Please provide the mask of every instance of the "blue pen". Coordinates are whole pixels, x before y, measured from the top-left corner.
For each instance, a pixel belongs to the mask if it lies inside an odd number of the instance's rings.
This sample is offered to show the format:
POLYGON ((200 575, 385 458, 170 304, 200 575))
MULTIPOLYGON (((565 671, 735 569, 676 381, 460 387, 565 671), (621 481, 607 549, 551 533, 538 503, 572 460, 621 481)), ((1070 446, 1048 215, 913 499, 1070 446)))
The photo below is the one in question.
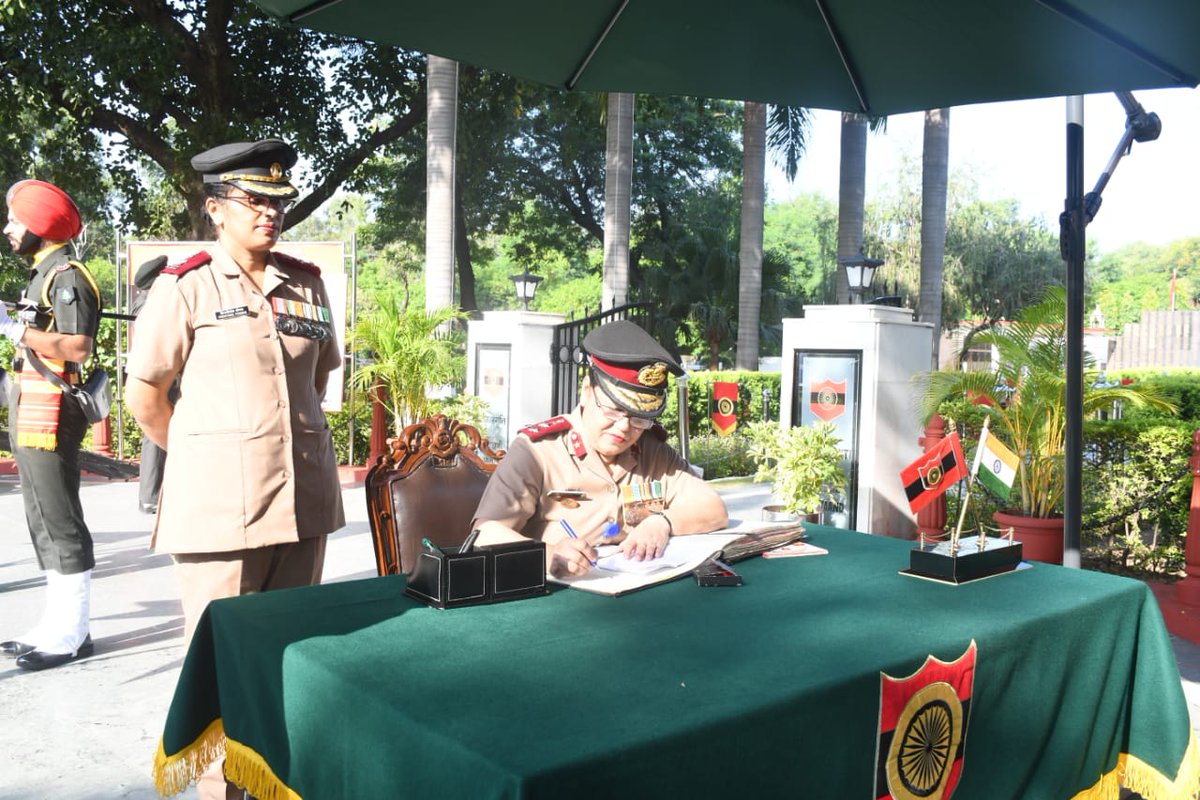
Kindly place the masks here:
POLYGON ((579 538, 577 534, 570 524, 566 521, 565 517, 559 520, 561 525, 564 529, 568 536, 573 539, 577 539, 579 538))
MULTIPOLYGON (((576 532, 566 520, 565 518, 560 518, 559 521, 561 525, 569 537, 573 539, 580 539, 576 532)), ((596 561, 593 560, 589 562, 592 566, 596 566, 596 561)))
POLYGON ((605 525, 603 533, 604 538, 612 538, 618 535, 620 531, 620 525, 616 522, 611 520, 605 525))

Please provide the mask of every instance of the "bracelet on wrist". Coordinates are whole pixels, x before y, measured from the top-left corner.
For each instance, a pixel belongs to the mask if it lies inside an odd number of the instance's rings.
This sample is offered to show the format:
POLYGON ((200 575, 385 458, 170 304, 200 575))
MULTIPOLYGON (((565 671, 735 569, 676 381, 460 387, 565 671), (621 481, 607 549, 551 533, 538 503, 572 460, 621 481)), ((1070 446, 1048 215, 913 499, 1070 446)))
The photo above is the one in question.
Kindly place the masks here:
POLYGON ((657 516, 662 518, 667 523, 668 529, 668 537, 673 536, 673 526, 671 520, 666 516, 665 512, 660 511, 656 511, 651 513, 652 516, 657 516))

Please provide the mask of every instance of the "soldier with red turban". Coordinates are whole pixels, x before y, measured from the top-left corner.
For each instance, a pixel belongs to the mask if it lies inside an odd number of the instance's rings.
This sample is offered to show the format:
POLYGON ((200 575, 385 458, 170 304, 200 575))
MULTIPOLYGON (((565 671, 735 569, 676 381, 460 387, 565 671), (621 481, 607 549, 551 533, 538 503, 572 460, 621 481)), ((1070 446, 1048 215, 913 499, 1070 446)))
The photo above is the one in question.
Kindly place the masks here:
POLYGON ((0 654, 16 657, 19 668, 42 671, 92 654, 89 620, 91 572, 95 563, 92 538, 81 508, 79 452, 88 424, 77 402, 39 372, 35 361, 70 385, 82 382, 82 366, 92 353, 99 322, 100 292, 85 266, 72 259, 68 243, 82 231, 81 215, 71 198, 60 188, 40 180, 23 180, 13 185, 6 194, 8 215, 4 233, 15 253, 31 258, 29 281, 17 305, 15 318, 6 309, 0 315, 0 334, 14 342, 16 386, 9 399, 10 440, 19 471, 28 527, 38 561, 47 578, 46 605, 40 620, 24 634, 0 644, 0 654))

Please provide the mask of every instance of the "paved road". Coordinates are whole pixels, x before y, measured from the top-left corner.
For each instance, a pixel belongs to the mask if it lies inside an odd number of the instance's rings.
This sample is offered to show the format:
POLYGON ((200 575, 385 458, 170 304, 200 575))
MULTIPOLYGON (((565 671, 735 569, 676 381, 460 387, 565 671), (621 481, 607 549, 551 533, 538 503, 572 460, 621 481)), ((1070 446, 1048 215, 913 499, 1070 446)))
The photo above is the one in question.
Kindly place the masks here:
MULTIPOLYGON (((21 672, 7 659, 0 660, 0 727, 0 800, 52 797, 68 800, 156 799, 150 775, 151 764, 182 660, 182 615, 169 558, 147 549, 151 518, 137 512, 137 483, 99 481, 85 484, 81 498, 98 547, 91 614, 95 656, 42 674, 21 672)), ((27 536, 17 478, 0 475, 0 641, 24 632, 41 612, 43 585, 27 536)), ((363 490, 357 486, 344 489, 348 526, 330 537, 324 580, 336 582, 375 575, 363 490)), ((719 487, 734 517, 755 518, 768 493, 762 485, 726 484, 719 487)), ((1194 720, 1200 719, 1200 648, 1181 641, 1175 644, 1194 720)), ((196 797, 194 788, 182 797, 196 797)))

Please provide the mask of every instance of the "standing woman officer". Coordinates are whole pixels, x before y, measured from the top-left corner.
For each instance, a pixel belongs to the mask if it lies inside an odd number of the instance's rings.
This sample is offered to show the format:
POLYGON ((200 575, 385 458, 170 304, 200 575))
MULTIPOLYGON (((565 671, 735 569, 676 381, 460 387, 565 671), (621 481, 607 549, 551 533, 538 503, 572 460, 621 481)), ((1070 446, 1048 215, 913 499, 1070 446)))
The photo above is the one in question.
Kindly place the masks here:
POLYGON ((257 142, 226 144, 195 156, 190 163, 204 177, 204 208, 216 234, 215 246, 161 272, 135 324, 125 401, 147 436, 168 453, 152 543, 156 550, 171 553, 177 566, 188 642, 206 605, 213 599, 320 582, 327 534, 345 525, 331 433, 320 405, 330 373, 341 364, 341 352, 330 323, 329 302, 316 265, 270 251, 280 237, 285 212, 297 193, 286 172, 298 159, 293 147, 280 140, 269 139, 257 142), (167 395, 175 377, 179 376, 179 399, 173 406, 167 395))

